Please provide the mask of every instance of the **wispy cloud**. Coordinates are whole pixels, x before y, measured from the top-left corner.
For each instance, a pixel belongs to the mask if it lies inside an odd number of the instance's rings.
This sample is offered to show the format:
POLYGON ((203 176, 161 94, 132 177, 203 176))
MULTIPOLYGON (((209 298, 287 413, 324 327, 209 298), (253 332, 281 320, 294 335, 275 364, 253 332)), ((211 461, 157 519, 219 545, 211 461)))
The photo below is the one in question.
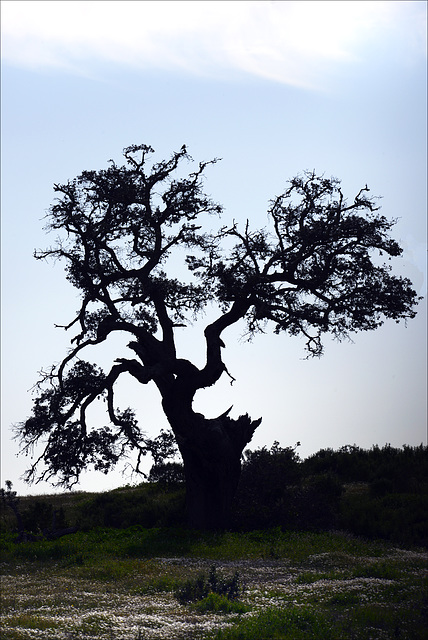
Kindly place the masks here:
POLYGON ((2 53, 4 61, 31 68, 59 68, 78 73, 90 73, 94 63, 102 61, 147 69, 183 70, 191 73, 214 77, 244 72, 280 82, 300 86, 317 86, 320 75, 334 64, 357 61, 364 45, 388 32, 399 30, 403 12, 407 19, 404 36, 405 46, 422 49, 424 39, 423 16, 426 11, 426 2, 337 2, 301 1, 297 2, 241 1, 106 1, 6 1, 2 1, 2 53))

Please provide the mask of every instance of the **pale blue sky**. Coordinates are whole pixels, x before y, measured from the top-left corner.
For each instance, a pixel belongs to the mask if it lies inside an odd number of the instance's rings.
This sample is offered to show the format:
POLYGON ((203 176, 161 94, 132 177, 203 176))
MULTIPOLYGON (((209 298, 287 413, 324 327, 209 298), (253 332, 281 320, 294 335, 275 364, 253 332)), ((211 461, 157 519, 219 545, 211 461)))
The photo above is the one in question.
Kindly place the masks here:
MULTIPOLYGON (((62 360, 72 336, 53 326, 69 322, 78 306, 77 294, 65 280, 61 265, 34 261, 32 252, 54 241, 44 234, 42 218, 53 199, 53 183, 69 180, 83 170, 104 168, 109 157, 121 162, 121 150, 132 143, 152 144, 161 160, 185 144, 196 161, 222 157, 222 161, 207 170, 206 191, 225 206, 224 221, 250 219, 253 227, 266 226, 268 201, 285 189, 287 179, 308 168, 341 178, 344 193, 351 197, 366 183, 382 199, 383 215, 399 219, 394 235, 406 249, 395 270, 411 278, 420 295, 426 295, 426 119, 426 2, 46 2, 2 1, 2 483, 9 478, 20 493, 50 491, 49 485, 27 488, 19 478, 29 460, 17 458, 17 443, 11 439, 10 425, 30 415, 31 389, 41 368, 62 360)), ((417 318, 406 326, 388 322, 376 332, 355 335, 354 344, 326 341, 324 358, 306 360, 301 340, 280 336, 260 336, 250 345, 239 340, 242 326, 225 332, 225 361, 236 381, 232 388, 226 377, 216 388, 199 394, 194 405, 211 417, 234 405, 232 416, 247 412, 254 418, 264 417, 250 448, 278 441, 285 447, 300 441, 302 458, 324 447, 426 444, 426 300, 422 301, 417 318)), ((158 406, 157 389, 130 384, 122 388, 123 406, 137 407, 142 428, 153 437, 167 424, 158 406)), ((127 482, 118 472, 105 476, 91 473, 84 476, 80 487, 88 491, 114 487, 127 482)), ((202 358, 201 328, 197 326, 181 342, 183 356, 202 358)), ((106 365, 117 355, 113 349, 100 355, 106 365)))

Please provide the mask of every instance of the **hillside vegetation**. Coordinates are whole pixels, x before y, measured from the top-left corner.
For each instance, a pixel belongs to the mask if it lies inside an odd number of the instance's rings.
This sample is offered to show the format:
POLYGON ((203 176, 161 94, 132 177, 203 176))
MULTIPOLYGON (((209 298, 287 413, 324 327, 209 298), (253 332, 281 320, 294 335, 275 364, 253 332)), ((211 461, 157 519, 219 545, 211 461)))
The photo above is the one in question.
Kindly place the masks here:
POLYGON ((366 451, 350 446, 337 451, 323 450, 301 462, 294 448, 281 448, 276 442, 272 448, 246 452, 241 482, 235 505, 233 531, 203 532, 184 527, 184 488, 180 466, 159 463, 147 483, 98 494, 75 492, 51 496, 17 497, 9 486, 4 490, 1 523, 2 582, 0 627, 7 640, 123 640, 341 640, 427 639, 428 614, 427 584, 428 550, 419 548, 427 543, 427 447, 377 448, 366 451))
MULTIPOLYGON (((399 544, 428 546, 428 448, 424 446, 396 448, 389 446, 364 450, 352 445, 336 450, 324 449, 304 460, 300 459, 295 448, 282 448, 275 442, 272 448, 246 452, 234 512, 233 530, 242 531, 280 527, 285 531, 308 531, 341 530, 369 538, 383 538, 399 544)), ((71 492, 53 495, 20 497, 17 502, 24 530, 36 538, 57 530, 73 527, 86 531, 98 527, 126 528, 137 525, 145 528, 179 526, 185 525, 184 507, 185 495, 180 464, 163 463, 150 476, 157 480, 102 493, 71 492)), ((18 525, 15 512, 2 500, 1 532, 18 532, 18 525)))

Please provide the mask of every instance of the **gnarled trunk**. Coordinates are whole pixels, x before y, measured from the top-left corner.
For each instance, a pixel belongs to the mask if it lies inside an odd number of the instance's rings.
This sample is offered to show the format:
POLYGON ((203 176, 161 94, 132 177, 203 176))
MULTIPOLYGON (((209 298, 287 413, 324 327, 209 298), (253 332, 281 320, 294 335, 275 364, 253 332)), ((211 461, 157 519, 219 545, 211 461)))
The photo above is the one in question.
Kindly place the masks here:
POLYGON ((241 416, 236 420, 229 418, 227 412, 215 419, 206 419, 203 415, 192 412, 187 416, 187 421, 184 426, 170 414, 169 419, 177 439, 178 445, 183 458, 186 482, 186 507, 189 526, 199 529, 225 529, 230 523, 232 501, 237 489, 241 468, 241 455, 244 448, 250 441, 254 432, 261 420, 252 421, 248 415, 241 416))

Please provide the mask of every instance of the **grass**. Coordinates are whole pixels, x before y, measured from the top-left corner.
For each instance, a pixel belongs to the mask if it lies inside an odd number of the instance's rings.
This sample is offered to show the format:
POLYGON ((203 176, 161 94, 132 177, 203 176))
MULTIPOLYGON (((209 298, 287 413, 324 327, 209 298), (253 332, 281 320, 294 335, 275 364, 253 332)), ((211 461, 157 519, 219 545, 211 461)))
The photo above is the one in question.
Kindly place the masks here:
POLYGON ((234 613, 241 614, 249 611, 249 607, 244 604, 244 603, 231 600, 226 596, 211 592, 205 597, 195 603, 194 608, 197 611, 201 613, 213 612, 229 614, 234 613))
POLYGON ((20 627, 25 628, 31 630, 39 630, 54 629, 60 626, 60 625, 49 618, 27 613, 21 613, 13 618, 11 626, 20 627))
POLYGON ((258 640, 262 639, 289 640, 311 639, 324 640, 335 640, 331 633, 331 629, 322 616, 315 615, 310 611, 295 607, 284 609, 269 608, 254 617, 242 620, 232 628, 218 631, 214 636, 216 640, 258 640))
POLYGON ((369 554, 376 557, 382 557, 388 548, 388 544, 377 541, 363 541, 355 537, 337 533, 324 532, 316 533, 282 532, 280 528, 270 530, 245 533, 202 533, 179 528, 161 528, 145 529, 137 525, 126 529, 115 529, 99 528, 86 532, 80 532, 52 541, 43 540, 15 545, 13 536, 6 534, 2 536, 4 558, 37 562, 58 561, 69 566, 91 564, 112 556, 116 558, 148 558, 160 556, 180 556, 215 560, 262 559, 286 559, 298 562, 311 556, 314 564, 319 561, 323 565, 327 562, 327 558, 320 558, 320 553, 328 554, 330 563, 347 565, 356 558, 369 554))
POLYGON ((12 640, 31 640, 38 635, 48 640, 100 639, 105 640, 164 638, 206 640, 250 639, 377 640, 388 638, 423 640, 428 639, 427 552, 419 549, 405 550, 384 542, 364 540, 347 534, 283 532, 279 529, 241 533, 203 533, 177 528, 154 528, 131 527, 123 530, 100 528, 50 541, 15 544, 10 535, 2 535, 2 637, 12 640), (201 579, 205 575, 203 588, 197 597, 179 602, 174 594, 201 579), (238 573, 240 589, 235 592, 227 591, 238 573))

